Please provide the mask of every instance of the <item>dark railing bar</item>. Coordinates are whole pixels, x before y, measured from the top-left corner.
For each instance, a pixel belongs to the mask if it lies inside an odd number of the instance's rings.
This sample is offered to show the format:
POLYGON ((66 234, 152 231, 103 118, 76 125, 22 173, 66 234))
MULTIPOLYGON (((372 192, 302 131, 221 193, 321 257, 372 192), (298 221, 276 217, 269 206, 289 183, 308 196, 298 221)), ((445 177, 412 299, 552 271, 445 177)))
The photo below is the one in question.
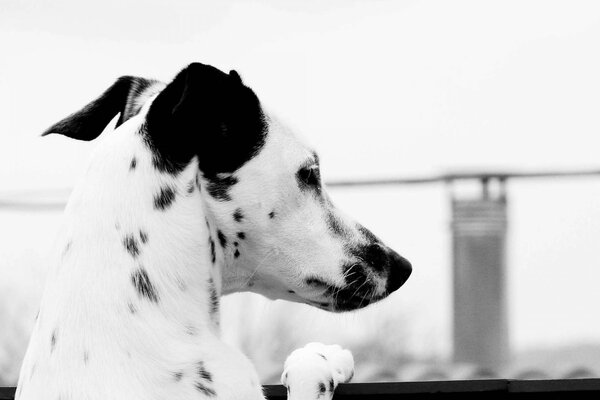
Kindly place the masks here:
MULTIPOLYGON (((334 400, 347 400, 351 399, 372 400, 446 398, 462 395, 467 398, 506 399, 520 398, 524 395, 540 395, 549 398, 550 393, 560 393, 561 398, 576 399, 600 396, 600 379, 568 379, 546 380, 516 380, 492 379, 488 380, 427 381, 419 382, 397 382, 340 384, 336 390, 334 400)), ((284 400, 287 396, 285 387, 278 385, 264 385, 264 391, 268 400, 284 400)), ((0 400, 12 400, 16 389, 11 387, 0 388, 0 400)))
POLYGON ((505 181, 509 179, 525 179, 548 178, 583 177, 600 176, 600 169, 598 170, 560 171, 514 172, 502 171, 451 173, 419 177, 401 178, 368 179, 362 180, 337 180, 327 183, 327 187, 346 187, 404 185, 438 183, 449 183, 462 180, 474 180, 485 181, 494 180, 505 181))

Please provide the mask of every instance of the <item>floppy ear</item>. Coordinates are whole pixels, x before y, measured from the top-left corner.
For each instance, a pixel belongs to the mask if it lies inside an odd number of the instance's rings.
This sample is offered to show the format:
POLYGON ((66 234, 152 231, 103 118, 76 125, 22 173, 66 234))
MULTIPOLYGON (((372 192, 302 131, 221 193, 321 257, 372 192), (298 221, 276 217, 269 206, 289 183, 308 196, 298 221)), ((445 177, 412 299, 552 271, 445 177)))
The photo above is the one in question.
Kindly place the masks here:
POLYGON ((141 104, 137 101, 144 92, 158 82, 144 78, 129 76, 121 77, 99 97, 85 106, 81 109, 58 122, 46 130, 42 135, 43 136, 53 133, 61 134, 74 139, 89 141, 98 137, 111 120, 120 112, 120 117, 117 123, 117 127, 139 112, 141 104))
POLYGON ((264 116, 258 99, 252 90, 244 85, 237 72, 233 71, 227 74, 211 66, 198 63, 193 63, 179 73, 175 78, 157 97, 152 103, 146 119, 148 140, 156 154, 155 165, 160 169, 173 173, 179 171, 197 154, 202 173, 209 179, 219 173, 232 173, 256 154, 264 142, 266 127, 264 116))

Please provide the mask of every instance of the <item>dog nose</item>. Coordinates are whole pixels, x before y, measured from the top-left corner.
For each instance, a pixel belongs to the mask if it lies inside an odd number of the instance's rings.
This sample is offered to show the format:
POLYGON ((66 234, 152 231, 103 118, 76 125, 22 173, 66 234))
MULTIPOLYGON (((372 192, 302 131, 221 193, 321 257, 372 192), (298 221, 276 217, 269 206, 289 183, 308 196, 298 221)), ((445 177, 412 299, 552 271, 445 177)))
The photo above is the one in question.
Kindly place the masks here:
POLYGON ((388 251, 389 262, 388 260, 389 270, 389 275, 387 284, 386 289, 389 294, 399 288, 407 281, 410 276, 412 272, 412 265, 408 260, 401 256, 393 250, 388 251))

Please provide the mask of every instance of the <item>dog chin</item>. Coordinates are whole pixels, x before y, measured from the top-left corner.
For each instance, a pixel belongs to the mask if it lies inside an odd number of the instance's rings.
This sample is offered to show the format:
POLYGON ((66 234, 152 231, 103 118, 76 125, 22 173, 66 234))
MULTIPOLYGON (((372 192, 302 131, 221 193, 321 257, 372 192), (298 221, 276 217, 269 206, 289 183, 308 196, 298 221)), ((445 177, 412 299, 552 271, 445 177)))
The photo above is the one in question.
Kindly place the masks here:
POLYGON ((320 309, 323 310, 336 313, 341 313, 354 311, 365 308, 370 305, 379 301, 387 296, 376 296, 378 297, 364 298, 358 297, 347 299, 338 299, 333 301, 327 302, 322 302, 310 300, 306 301, 305 303, 320 309))

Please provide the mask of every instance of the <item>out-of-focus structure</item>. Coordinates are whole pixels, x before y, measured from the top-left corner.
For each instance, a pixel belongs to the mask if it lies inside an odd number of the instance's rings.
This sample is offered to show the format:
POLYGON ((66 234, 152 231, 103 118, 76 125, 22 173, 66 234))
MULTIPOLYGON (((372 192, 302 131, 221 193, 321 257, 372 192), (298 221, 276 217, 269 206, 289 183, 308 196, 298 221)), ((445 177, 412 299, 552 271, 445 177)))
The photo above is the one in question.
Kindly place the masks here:
POLYGON ((420 178, 333 182, 328 186, 339 187, 446 183, 449 187, 452 215, 451 229, 452 235, 453 299, 453 361, 458 364, 474 365, 485 370, 502 371, 511 358, 508 321, 506 280, 507 272, 507 236, 508 228, 506 183, 510 179, 567 178, 600 175, 600 170, 578 171, 456 173, 420 178), (479 184, 480 191, 474 196, 463 198, 457 197, 454 187, 458 181, 473 181, 479 184), (493 184, 495 190, 491 190, 493 184))
POLYGON ((473 363, 482 368, 497 371, 504 367, 509 359, 509 344, 506 287, 506 247, 507 225, 507 203, 504 179, 499 179, 499 192, 490 194, 488 177, 481 179, 481 191, 479 196, 473 198, 459 199, 453 196, 452 202, 453 296, 454 311, 453 336, 454 361, 460 363, 473 363))

